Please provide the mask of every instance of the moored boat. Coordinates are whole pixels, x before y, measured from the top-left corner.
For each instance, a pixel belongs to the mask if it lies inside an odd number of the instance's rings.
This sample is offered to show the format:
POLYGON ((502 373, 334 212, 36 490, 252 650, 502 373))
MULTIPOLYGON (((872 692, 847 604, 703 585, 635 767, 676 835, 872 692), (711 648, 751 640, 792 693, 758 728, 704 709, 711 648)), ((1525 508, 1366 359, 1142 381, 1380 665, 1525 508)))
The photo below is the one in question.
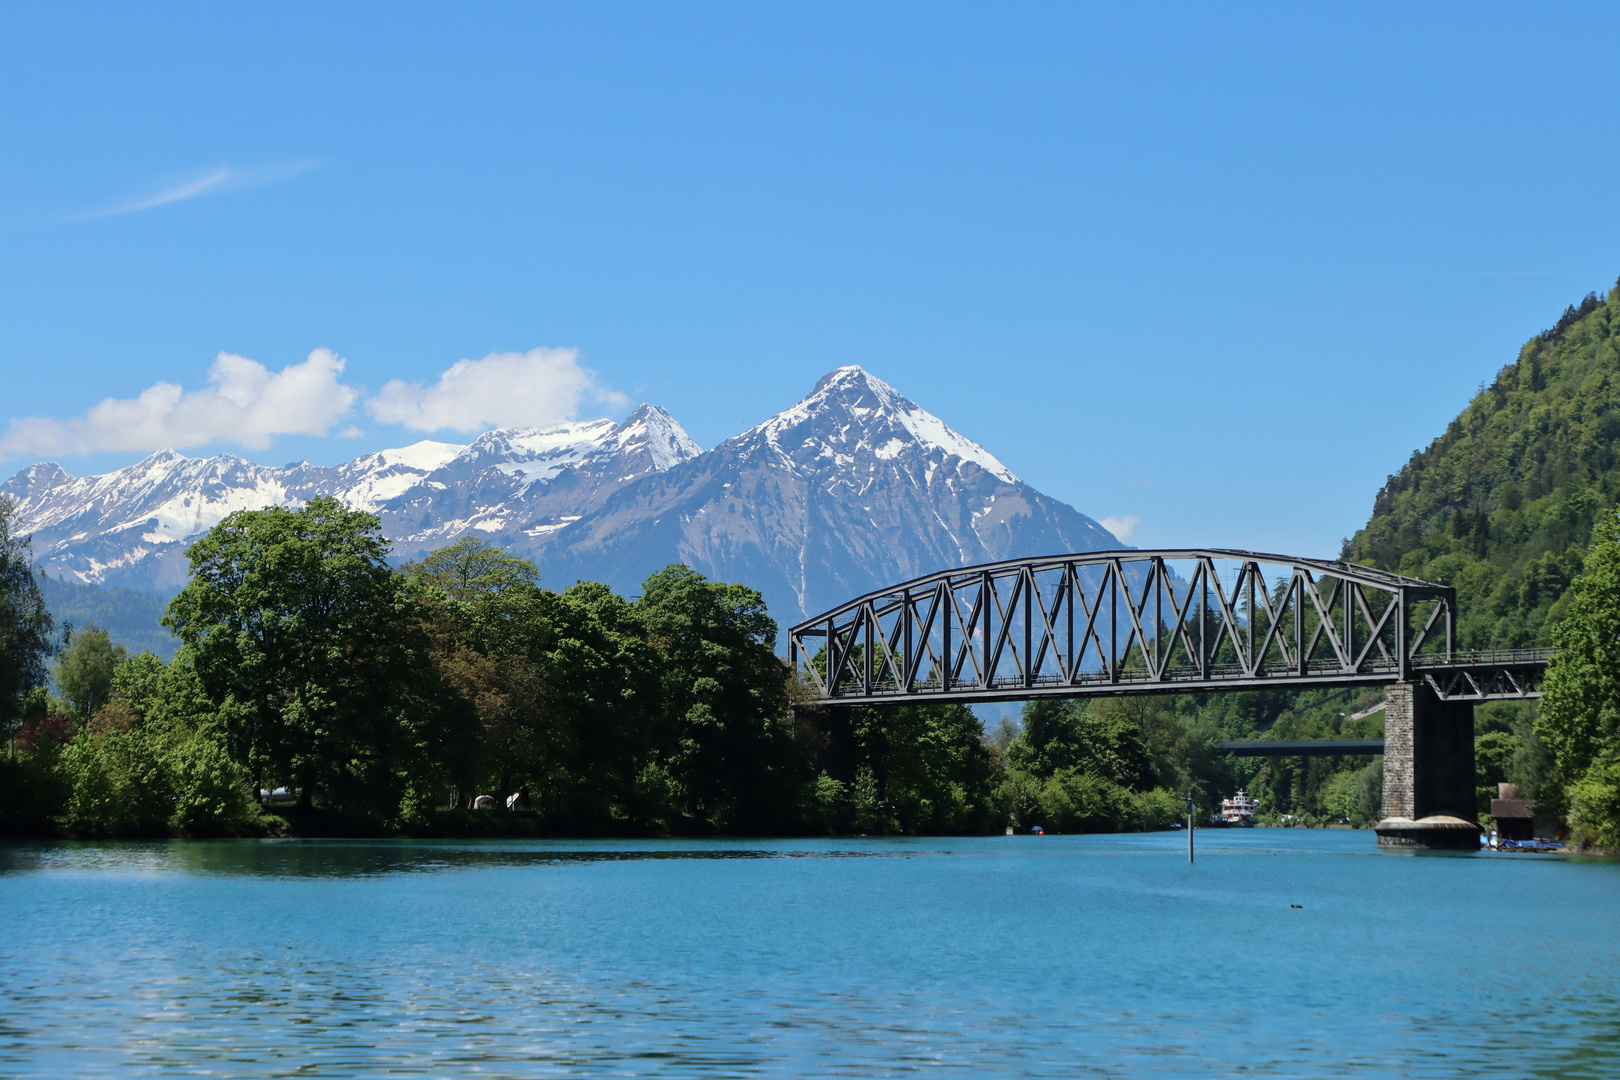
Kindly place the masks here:
POLYGON ((1255 821, 1258 810, 1258 802, 1248 796, 1244 790, 1239 789, 1233 797, 1222 800, 1220 813, 1211 820, 1211 825, 1215 827, 1228 827, 1251 828, 1255 826, 1255 821))

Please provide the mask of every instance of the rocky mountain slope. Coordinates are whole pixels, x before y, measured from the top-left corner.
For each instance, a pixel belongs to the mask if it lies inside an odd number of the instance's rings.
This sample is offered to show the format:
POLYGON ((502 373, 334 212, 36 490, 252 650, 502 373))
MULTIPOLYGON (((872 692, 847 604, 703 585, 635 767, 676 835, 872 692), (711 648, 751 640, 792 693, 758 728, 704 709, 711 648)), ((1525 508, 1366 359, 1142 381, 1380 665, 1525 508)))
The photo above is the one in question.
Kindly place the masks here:
POLYGON ((1116 539, 1092 519, 1026 485, 984 448, 960 435, 881 380, 852 365, 826 375, 804 401, 707 452, 620 489, 568 527, 542 539, 535 558, 555 583, 594 578, 631 593, 646 576, 672 561, 683 561, 715 579, 745 581, 762 591, 782 623, 829 608, 860 593, 941 569, 1019 556, 1120 547, 1116 539))
POLYGON ((32 533, 35 556, 51 576, 170 594, 185 583, 185 544, 236 509, 295 504, 324 493, 378 514, 399 558, 407 560, 473 532, 535 559, 548 586, 561 588, 577 578, 601 580, 632 595, 648 574, 681 560, 713 578, 744 581, 761 589, 783 625, 870 589, 948 567, 1026 555, 1119 547, 1117 540, 1092 519, 1026 485, 994 456, 859 367, 843 367, 825 376, 802 402, 704 453, 666 411, 644 404, 620 425, 601 419, 544 430, 508 429, 485 433, 466 446, 428 441, 363 456, 345 465, 265 467, 228 455, 195 460, 167 450, 114 473, 77 479, 51 463, 30 466, 0 487, 17 505, 17 527, 32 533))

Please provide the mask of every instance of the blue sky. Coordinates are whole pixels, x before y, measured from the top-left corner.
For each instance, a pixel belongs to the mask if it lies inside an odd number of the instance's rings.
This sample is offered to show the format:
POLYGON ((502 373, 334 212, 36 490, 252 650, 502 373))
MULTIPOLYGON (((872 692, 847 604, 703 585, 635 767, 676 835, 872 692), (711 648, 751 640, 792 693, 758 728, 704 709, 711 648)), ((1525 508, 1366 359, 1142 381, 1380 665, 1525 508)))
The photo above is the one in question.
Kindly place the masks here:
POLYGON ((1376 488, 1569 303, 1620 275, 1612 50, 1620 11, 1598 6, 1465 5, 393 4, 8 5, 0 35, 0 356, 7 382, 3 473, 47 457, 82 475, 136 461, 150 441, 184 430, 192 455, 229 450, 263 462, 334 461, 428 436, 465 442, 449 424, 622 414, 638 400, 663 404, 707 447, 796 401, 829 368, 858 362, 987 447, 1031 483, 1096 517, 1140 517, 1133 544, 1236 546, 1327 556, 1367 517, 1376 488), (538 374, 505 401, 435 391, 451 365, 507 352, 538 374), (175 404, 193 419, 154 429, 141 418, 175 404))

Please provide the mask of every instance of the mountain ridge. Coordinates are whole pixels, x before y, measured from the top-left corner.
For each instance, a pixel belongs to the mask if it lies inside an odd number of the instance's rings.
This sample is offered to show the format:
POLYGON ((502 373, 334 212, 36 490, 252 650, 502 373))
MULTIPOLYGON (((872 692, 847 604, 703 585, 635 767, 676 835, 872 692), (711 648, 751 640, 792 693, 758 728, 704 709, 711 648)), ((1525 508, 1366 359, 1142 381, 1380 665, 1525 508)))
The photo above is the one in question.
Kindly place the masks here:
POLYGON ((272 504, 294 506, 321 494, 377 514, 401 561, 471 534, 535 559, 546 582, 560 588, 578 578, 600 580, 630 595, 649 574, 679 560, 718 580, 739 580, 759 588, 783 625, 859 593, 946 567, 1021 556, 1124 546, 1095 520, 1027 485, 994 455, 859 366, 850 364, 823 375, 804 399, 704 452, 666 410, 644 403, 620 423, 587 419, 544 429, 514 428, 485 432, 464 445, 430 440, 361 455, 338 466, 261 466, 227 453, 198 459, 163 450, 114 473, 77 479, 51 461, 25 467, 0 487, 17 505, 17 528, 33 534, 36 558, 49 574, 83 584, 107 584, 170 594, 185 583, 185 544, 232 511, 272 504))

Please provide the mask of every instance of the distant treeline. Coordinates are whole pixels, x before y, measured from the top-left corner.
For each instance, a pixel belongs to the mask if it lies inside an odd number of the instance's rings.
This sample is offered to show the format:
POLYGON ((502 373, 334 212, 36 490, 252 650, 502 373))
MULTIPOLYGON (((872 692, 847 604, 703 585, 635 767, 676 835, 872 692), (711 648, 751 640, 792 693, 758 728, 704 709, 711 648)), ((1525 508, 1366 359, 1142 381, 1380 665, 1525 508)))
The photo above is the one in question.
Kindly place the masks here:
POLYGON ((167 661, 174 654, 179 642, 161 623, 168 602, 165 598, 148 592, 110 586, 88 585, 46 575, 41 578, 43 594, 48 608, 59 624, 75 627, 97 626, 104 629, 132 653, 150 651, 167 661))

